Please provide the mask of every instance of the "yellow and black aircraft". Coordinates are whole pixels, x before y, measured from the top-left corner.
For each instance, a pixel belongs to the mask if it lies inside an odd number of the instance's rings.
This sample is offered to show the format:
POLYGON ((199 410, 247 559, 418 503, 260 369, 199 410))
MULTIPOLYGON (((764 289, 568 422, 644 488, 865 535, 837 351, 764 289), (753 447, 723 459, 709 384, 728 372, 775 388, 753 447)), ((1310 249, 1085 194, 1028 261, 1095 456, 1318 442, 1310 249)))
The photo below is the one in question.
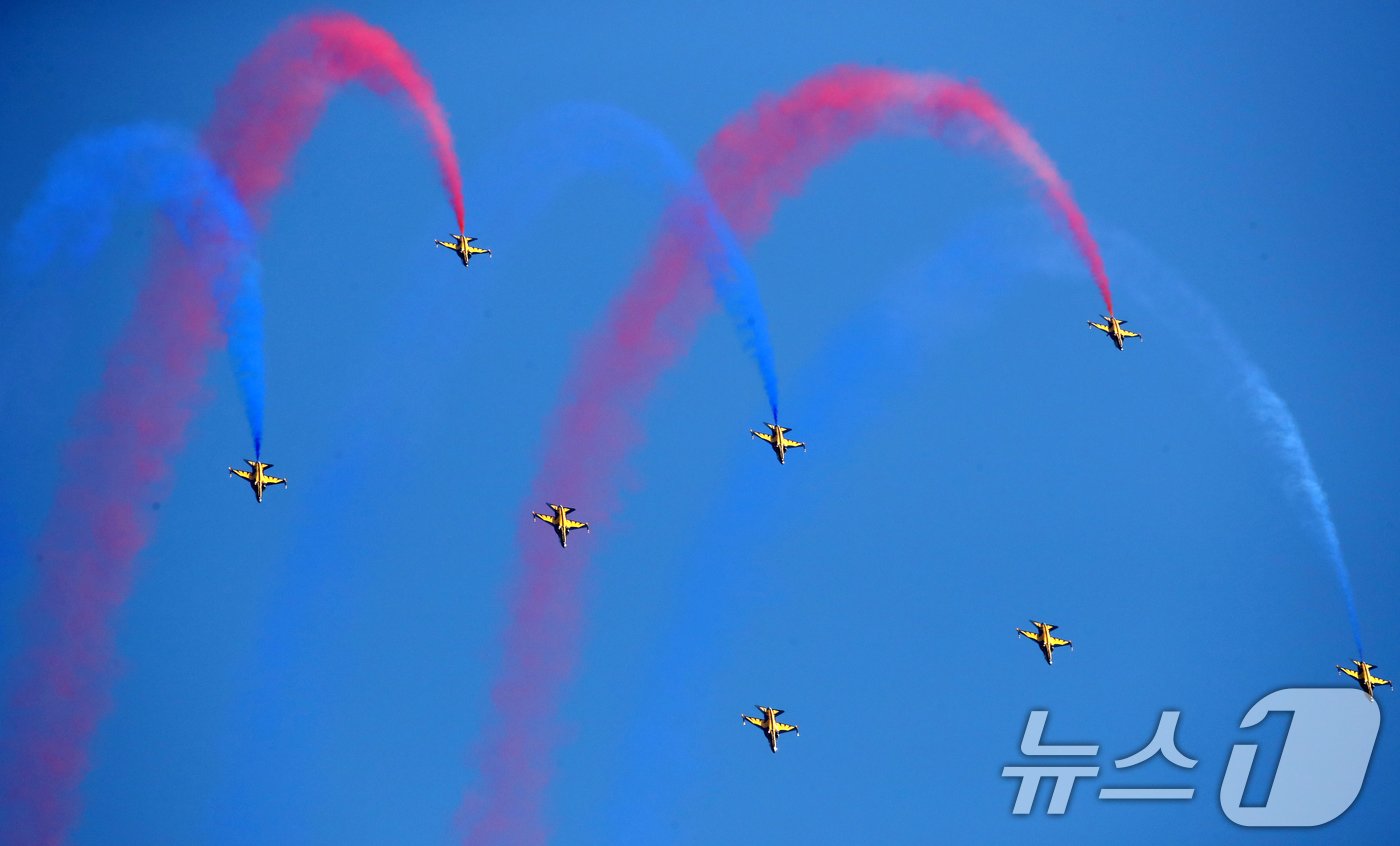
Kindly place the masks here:
POLYGON ((459 256, 464 267, 469 266, 470 258, 474 255, 491 253, 490 249, 477 248, 470 245, 477 239, 463 235, 451 235, 452 243, 435 240, 434 244, 453 250, 459 256))
POLYGON ((1035 633, 1017 628, 1018 633, 1036 642, 1039 646, 1048 665, 1053 665, 1053 649, 1068 645, 1073 651, 1073 645, 1071 641, 1053 636, 1051 632, 1059 627, 1037 621, 1031 620, 1036 629, 1035 633))
POLYGON ((286 479, 267 475, 264 471, 274 465, 258 461, 245 459, 245 462, 253 469, 249 471, 239 470, 229 467, 230 476, 238 476, 248 481, 254 492, 258 503, 262 501, 263 491, 267 486, 288 484, 286 479))
POLYGON ((1370 671, 1376 667, 1363 661, 1353 660, 1353 664, 1357 665, 1357 670, 1348 669, 1337 665, 1337 669, 1342 673, 1354 679, 1370 699, 1374 700, 1374 687, 1389 685, 1394 689, 1391 681, 1374 676, 1370 671))
POLYGON ((772 752, 776 753, 778 749, 778 736, 789 731, 801 734, 797 726, 780 722, 777 718, 784 710, 770 708, 763 706, 755 706, 764 715, 760 718, 741 714, 741 718, 745 722, 763 730, 767 738, 772 752))
POLYGON ((1124 338, 1141 338, 1140 334, 1123 329, 1122 325, 1127 321, 1120 320, 1108 315, 1100 315, 1108 324, 1104 324, 1088 321, 1089 325, 1106 333, 1120 351, 1124 349, 1124 338))
POLYGON ((532 511, 533 516, 553 526, 559 539, 562 548, 566 548, 568 532, 575 529, 582 528, 591 533, 591 530, 588 523, 571 520, 566 515, 576 509, 571 507, 546 503, 553 512, 552 516, 532 511))
POLYGON ((795 447, 801 447, 805 452, 806 448, 805 443, 787 439, 784 435, 792 429, 769 423, 764 423, 771 432, 767 434, 751 430, 751 436, 762 439, 770 444, 781 464, 785 463, 785 455, 788 448, 795 447))

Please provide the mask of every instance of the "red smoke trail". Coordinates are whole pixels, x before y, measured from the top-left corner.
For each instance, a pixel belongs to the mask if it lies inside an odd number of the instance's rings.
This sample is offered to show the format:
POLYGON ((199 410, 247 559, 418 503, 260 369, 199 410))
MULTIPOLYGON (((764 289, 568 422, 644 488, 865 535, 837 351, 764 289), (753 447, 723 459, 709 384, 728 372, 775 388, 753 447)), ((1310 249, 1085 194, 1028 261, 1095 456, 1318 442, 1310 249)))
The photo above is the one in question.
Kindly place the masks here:
MULTIPOLYGON (((1030 135, 987 95, 971 85, 938 77, 864 68, 839 68, 807 81, 780 99, 766 99, 722 129, 700 154, 701 171, 715 200, 741 239, 750 245, 768 230, 779 199, 799 193, 812 172, 865 139, 882 134, 930 137, 949 144, 1007 155, 1029 173, 1052 215, 1067 228, 1112 314, 1109 285, 1097 247, 1063 180, 1030 135)), ((617 504, 617 469, 644 438, 636 423, 644 400, 661 375, 694 340, 701 319, 715 306, 692 242, 684 236, 693 210, 673 205, 647 261, 599 331, 586 341, 576 373, 565 381, 573 395, 546 433, 547 451, 528 502, 535 509, 545 500, 578 506, 581 517, 604 531, 593 534, 593 543, 602 542, 617 504)), ((502 675, 491 692, 497 720, 478 751, 482 785, 464 802, 463 815, 471 826, 466 843, 541 844, 548 835, 543 813, 544 791, 551 777, 559 700, 577 659, 582 615, 580 585, 592 551, 587 539, 566 551, 559 549, 547 532, 521 523, 522 571, 504 638, 502 675)))
POLYGON ((208 287, 208 276, 195 271, 193 261, 186 271, 168 273, 141 293, 137 305, 138 320, 108 354, 101 393, 84 403, 76 420, 77 433, 63 456, 63 480, 35 548, 39 584, 22 617, 25 649, 18 659, 0 768, 0 789, 4 798, 0 840, 7 844, 60 844, 78 817, 76 790, 89 766, 88 744, 108 706, 115 661, 113 620, 130 591, 133 559, 147 542, 151 504, 165 496, 170 486, 166 457, 179 449, 195 403, 189 395, 165 403, 158 386, 187 386, 189 394, 197 394, 211 348, 222 340, 215 301, 208 287))
MULTIPOLYGON (((224 342, 212 289, 213 271, 163 237, 157 245, 153 274, 121 339, 110 353, 99 394, 83 405, 75 424, 78 433, 67 448, 59 492, 35 546, 39 570, 37 592, 25 611, 24 650, 19 659, 0 772, 5 807, 0 828, 4 844, 57 844, 64 841, 79 817, 78 788, 89 765, 89 744, 108 705, 115 672, 114 617, 131 590, 135 558, 150 537, 150 504, 169 493, 170 461, 183 444, 186 427, 196 409, 210 352, 224 342)), ((221 94, 204 141, 256 224, 266 223, 267 204, 281 184, 293 155, 313 129, 329 98, 347 83, 360 82, 381 95, 403 94, 428 134, 461 228, 463 209, 458 166, 441 107, 409 56, 388 34, 351 16, 339 14, 292 19, 244 62, 221 94)))
POLYGON ((465 230, 464 203, 458 162, 444 112, 429 81, 422 75, 410 55, 387 33, 349 14, 328 14, 292 19, 243 62, 231 83, 220 92, 218 108, 203 136, 214 160, 220 164, 256 223, 264 223, 267 203, 284 182, 289 161, 315 128, 329 99, 349 82, 358 82, 381 96, 406 96, 412 114, 426 132, 461 233, 465 230))
POLYGON ((954 145, 1008 155, 1028 172, 1057 222, 1067 227, 1111 314, 1111 291, 1101 256, 1083 215, 1051 160, 1028 133, 997 102, 974 85, 934 76, 864 68, 839 68, 803 83, 782 100, 768 100, 723 128, 701 154, 701 168, 716 199, 739 235, 753 240, 767 231, 778 199, 799 193, 812 170, 847 151, 855 143, 877 133, 929 137, 954 145))

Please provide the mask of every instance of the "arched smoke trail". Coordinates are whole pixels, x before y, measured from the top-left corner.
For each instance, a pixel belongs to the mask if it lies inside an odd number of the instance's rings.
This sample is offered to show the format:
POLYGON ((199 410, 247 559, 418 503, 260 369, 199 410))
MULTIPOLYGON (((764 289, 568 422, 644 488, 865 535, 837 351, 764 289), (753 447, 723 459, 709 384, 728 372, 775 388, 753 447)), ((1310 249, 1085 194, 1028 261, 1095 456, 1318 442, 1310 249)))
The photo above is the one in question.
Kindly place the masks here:
MULTIPOLYGON (((616 107, 591 103, 565 103, 544 112, 506 134, 481 154, 468 174, 473 190, 473 216, 501 257, 525 239, 552 202, 572 184, 592 176, 623 181, 639 192, 670 202, 680 198, 700 212, 686 236, 703 259, 708 284, 733 315, 748 347, 759 363, 770 398, 777 401, 776 370, 753 272, 696 173, 656 127, 616 107)), ((288 691, 296 687, 295 668, 307 656, 298 647, 306 635, 305 609, 323 602, 324 585, 334 583, 344 541, 344 522, 358 487, 352 476, 360 470, 341 463, 310 483, 316 488, 304 495, 319 511, 308 516, 280 585, 269 599, 254 667, 242 676, 255 680, 237 710, 237 732, 255 749, 294 749, 298 727, 287 715, 288 691)), ((372 370, 360 379, 363 391, 338 418, 352 422, 333 440, 347 455, 384 450, 411 436, 412 421, 396 421, 393 432, 368 426, 374 407, 412 407, 444 392, 424 388, 442 375, 444 363, 460 360, 458 331, 438 331, 441 297, 427 288, 407 291, 395 304, 397 318, 375 335, 387 350, 411 345, 420 364, 410 386, 388 363, 393 356, 370 356, 372 370)), ((236 783, 227 790, 229 819, 238 819, 246 836, 250 804, 264 801, 267 774, 246 769, 231 776, 236 783)))
MULTIPOLYGON (((987 95, 973 86, 942 77, 848 66, 809 79, 781 98, 765 100, 724 127, 700 155, 701 170, 714 198, 743 243, 750 244, 766 232, 779 199, 799 193, 812 170, 840 156, 859 141, 879 135, 924 136, 949 144, 1006 156, 1026 172, 1052 216, 1068 232, 1111 314, 1111 296, 1101 257, 1067 185, 1029 134, 987 95)), ((575 392, 545 435, 549 446, 528 500, 587 504, 593 519, 605 523, 618 507, 615 482, 628 450, 644 440, 636 422, 642 401, 660 376, 692 341, 708 304, 696 277, 696 257, 683 232, 696 211, 672 204, 646 265, 614 306, 604 328, 587 340, 578 369, 566 382, 575 392)), ((462 815, 470 821, 469 842, 542 843, 546 837, 542 799, 552 772, 557 704, 576 660, 581 619, 579 590, 592 548, 571 549, 567 567, 560 567, 557 551, 529 527, 521 527, 522 571, 512 594, 501 675, 492 692, 497 724, 488 727, 477 761, 483 784, 466 797, 462 815)))
MULTIPOLYGON (((1068 256, 1028 214, 1018 212, 981 217, 954 237, 913 272, 899 276, 876 301, 851 318, 798 375, 798 384, 821 386, 803 393, 822 402, 804 407, 804 428, 821 433, 824 454, 836 455, 857 448, 887 398, 898 395, 932 366, 934 348, 995 312, 995 303, 1029 276, 1071 278, 1075 271, 1068 256), (860 407, 859 418, 840 412, 860 407)), ((649 701, 680 725, 725 708, 707 681, 719 660, 739 647, 727 633, 740 627, 733 621, 751 610, 740 586, 753 566, 740 551, 759 545, 768 527, 748 518, 751 504, 730 494, 759 487, 765 468, 749 459, 736 464, 719 490, 725 492, 698 524, 710 527, 687 550, 688 564, 674 592, 678 600, 652 653, 656 659, 647 672, 649 701)), ((1203 341, 1195 349, 1203 371, 1227 370, 1240 387, 1244 411, 1261 427, 1264 443, 1287 468, 1287 492, 1300 499, 1307 520, 1335 571, 1359 654, 1362 644, 1350 580, 1326 498, 1295 419, 1216 311, 1141 244, 1118 231, 1099 229, 1118 264, 1120 281, 1129 279, 1159 328, 1169 321, 1203 341)), ((667 821, 697 752, 691 735, 681 731, 660 744, 640 735, 624 759, 630 763, 615 792, 617 809, 611 816, 617 842, 652 842, 674 838, 667 821)))
POLYGON ((422 74, 411 57, 389 33, 347 13, 306 15, 288 21, 241 64, 231 82, 220 92, 218 107, 204 134, 206 145, 231 179, 259 225, 265 224, 266 204, 282 186, 292 157, 317 125, 328 101, 348 83, 358 83, 380 96, 404 100, 410 114, 426 135, 460 231, 465 231, 465 213, 460 170, 446 116, 428 79, 422 74))
POLYGON ((518 128, 483 157, 477 169, 483 175, 475 202, 489 222, 496 243, 507 243, 512 233, 522 233, 564 185, 592 174, 626 178, 645 192, 663 188, 669 200, 689 210, 676 218, 692 227, 683 233, 703 262, 706 280, 738 329, 745 347, 758 365, 771 412, 776 420, 779 394, 775 357, 756 281, 736 237, 692 165, 685 161, 659 129, 616 107, 591 103, 567 103, 553 108, 518 128))
POLYGON ((41 189, 15 225, 9 244, 10 263, 23 275, 32 276, 49 264, 61 247, 73 253, 77 260, 87 265, 106 242, 119 206, 139 203, 157 206, 177 234, 183 250, 197 256, 208 271, 253 440, 260 440, 263 421, 264 377, 262 306, 259 284, 260 269, 253 254, 253 228, 230 186, 191 136, 182 130, 153 124, 136 124, 75 140, 55 156, 41 189))
MULTIPOLYGON (((119 205, 141 203, 157 206, 176 234, 171 252, 198 277, 170 303, 141 303, 164 320, 128 337, 109 356, 104 381, 121 385, 164 379, 167 368, 178 372, 191 364, 169 357, 167 344, 185 336, 172 318, 191 308, 210 319, 193 329, 202 343, 218 342, 214 310, 224 327, 253 432, 260 426, 262 382, 261 306, 251 224, 227 182, 187 133, 155 125, 136 125, 77 140, 58 153, 39 192, 15 226, 9 245, 10 259, 23 274, 38 273, 64 245, 77 245, 77 259, 90 260, 108 237, 119 205)), ((73 481, 62 490, 37 549, 42 570, 38 599, 26 609, 22 628, 33 647, 21 663, 5 731, 3 779, 6 843, 57 842, 72 815, 71 789, 86 767, 86 749, 71 742, 74 734, 90 735, 102 707, 102 690, 87 684, 107 671, 112 659, 110 638, 93 637, 86 629, 94 615, 110 612, 115 595, 124 592, 125 580, 106 571, 104 559, 85 540, 125 553, 132 552, 133 535, 117 521, 95 485, 106 484, 127 489, 155 481, 135 453, 120 449, 112 427, 140 424, 106 399, 87 405, 77 422, 80 435, 65 455, 65 471, 73 481), (86 538, 70 530, 86 528, 92 533, 86 538)), ((143 509, 149 501, 137 494, 132 509, 143 509)))
POLYGON ((736 230, 753 239, 766 232, 779 199, 799 193, 813 170, 848 150, 856 142, 875 135, 928 136, 956 148, 967 148, 1006 157, 1027 173, 1053 219, 1064 227, 1082 258, 1110 314, 1114 313, 1110 286, 1100 251, 1068 187, 1052 162, 1027 131, 991 97, 972 84, 938 76, 844 66, 804 82, 785 98, 761 102, 752 112, 727 124, 701 154, 701 167, 736 230))
MULTIPOLYGON (((107 706, 114 674, 113 617, 130 593, 135 557, 150 536, 148 503, 169 489, 169 460, 178 450, 195 409, 209 351, 220 340, 215 303, 208 293, 208 269, 165 242, 157 243, 153 277, 140 294, 133 317, 109 356, 100 391, 78 414, 82 433, 68 445, 59 491, 34 547, 40 563, 37 592, 29 603, 19 685, 7 723, 16 739, 0 764, 0 780, 9 798, 13 843, 62 843, 79 816, 78 788, 88 765, 88 745, 107 706)), ((256 226, 266 222, 268 204, 284 178, 288 164, 321 115, 327 100, 348 83, 360 82, 380 95, 402 96, 427 133, 461 228, 463 210, 457 165, 442 110, 409 55, 388 34, 348 14, 293 18, 245 61, 222 92, 203 141, 256 226)))

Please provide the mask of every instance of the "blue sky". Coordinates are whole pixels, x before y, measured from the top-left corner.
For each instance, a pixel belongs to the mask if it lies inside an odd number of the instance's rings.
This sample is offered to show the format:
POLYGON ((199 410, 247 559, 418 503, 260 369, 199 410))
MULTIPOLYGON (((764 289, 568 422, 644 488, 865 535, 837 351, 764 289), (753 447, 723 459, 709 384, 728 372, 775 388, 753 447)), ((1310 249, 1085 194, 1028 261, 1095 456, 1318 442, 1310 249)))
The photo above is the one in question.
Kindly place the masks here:
MULTIPOLYGON (((611 103, 657 126, 688 157, 751 101, 841 61, 975 78, 1028 127, 1060 168, 1103 241, 1119 313, 1147 338, 1121 355, 1082 324, 1100 308, 1092 287, 1033 218, 1009 169, 916 141, 874 141, 816 176, 749 256, 769 313, 789 426, 812 447, 781 468, 745 432, 766 414, 761 385, 729 322, 717 315, 650 401, 619 518, 577 541, 595 546, 582 663, 568 700, 549 817, 558 842, 926 842, 932 839, 1176 842, 1195 831, 1215 842, 1254 836, 1224 820, 1214 796, 1243 711, 1278 686, 1341 684, 1331 667, 1354 656, 1336 583, 1230 373, 1149 281, 1166 268, 1219 311, 1296 416, 1331 502, 1359 598, 1368 656, 1388 671, 1400 653, 1384 600, 1395 595, 1397 385, 1392 379, 1397 147, 1393 10, 1085 4, 1069 11, 1008 3, 973 12, 926 2, 855 7, 714 2, 643 9, 620 3, 529 7, 347 5, 413 51, 449 112, 465 174, 469 230, 493 246, 482 198, 507 190, 476 163, 517 124, 564 100, 611 103), (1199 795, 1183 807, 1112 806, 1079 792, 1064 818, 1010 816, 1015 784, 1003 779, 1031 707, 1050 707, 1054 740, 1101 743, 1100 765, 1144 745, 1162 708, 1182 708, 1181 747, 1202 763, 1184 779, 1199 795), (908 302, 928 311, 927 334, 884 357, 830 359, 885 291, 938 269, 986 283, 908 302), (757 702, 782 707, 804 730, 773 757, 736 716, 757 702), (1049 668, 1011 630, 1031 616, 1060 624, 1077 649, 1049 668)), ((222 469, 244 456, 247 434, 232 372, 220 357, 119 629, 124 671, 99 736, 76 842, 450 843, 496 665, 523 499, 571 358, 644 253, 663 199, 631 183, 586 178, 469 272, 428 242, 452 228, 426 145, 395 111, 361 91, 335 100, 297 162, 262 240, 269 387, 265 455, 293 480, 259 506, 222 469)), ((0 10, 1 221, 16 221, 51 156, 74 136, 142 119, 199 127, 232 68, 297 5, 245 4, 235 11, 17 3, 0 10)), ((0 421, 16 479, 0 501, 0 633, 8 656, 33 570, 23 551, 55 488, 57 450, 141 281, 149 216, 130 209, 98 264, 22 282, 6 272, 0 421)), ((1352 811, 1328 828, 1262 837, 1325 842, 1395 824, 1396 738, 1384 726, 1367 785, 1352 811)), ((1182 774, 1156 761, 1140 777, 1182 781, 1182 774)))

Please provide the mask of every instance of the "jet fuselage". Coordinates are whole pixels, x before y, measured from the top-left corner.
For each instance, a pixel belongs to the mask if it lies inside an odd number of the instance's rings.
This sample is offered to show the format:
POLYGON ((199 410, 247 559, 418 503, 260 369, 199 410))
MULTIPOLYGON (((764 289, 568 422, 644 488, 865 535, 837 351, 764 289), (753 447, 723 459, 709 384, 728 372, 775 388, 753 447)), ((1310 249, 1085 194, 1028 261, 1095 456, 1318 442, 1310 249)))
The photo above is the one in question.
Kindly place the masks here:
POLYGON ((785 460, 786 446, 784 440, 784 434, 787 430, 780 426, 772 424, 766 424, 770 429, 774 435, 773 445, 780 464, 785 464, 785 460))
POLYGON ((553 505, 552 508, 556 522, 554 527, 561 544, 561 548, 567 548, 567 539, 568 529, 565 523, 567 513, 569 509, 561 505, 553 505))
POLYGON ((1053 649, 1050 643, 1050 625, 1042 623, 1036 623, 1039 646, 1048 664, 1053 665, 1053 649))

